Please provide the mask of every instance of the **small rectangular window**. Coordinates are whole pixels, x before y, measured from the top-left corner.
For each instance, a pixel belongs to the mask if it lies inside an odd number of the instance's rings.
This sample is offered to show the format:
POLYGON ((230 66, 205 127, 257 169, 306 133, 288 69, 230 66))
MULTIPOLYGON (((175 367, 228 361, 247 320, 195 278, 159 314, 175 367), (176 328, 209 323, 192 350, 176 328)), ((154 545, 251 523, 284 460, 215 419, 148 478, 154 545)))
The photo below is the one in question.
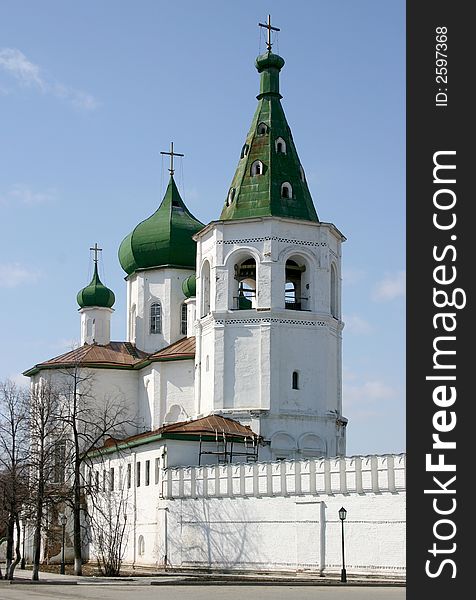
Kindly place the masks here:
POLYGON ((141 464, 142 463, 138 462, 136 464, 136 487, 140 487, 141 483, 141 464))
POLYGON ((95 485, 96 491, 99 491, 99 472, 100 471, 96 470, 95 475, 95 485))
POLYGON ((146 460, 145 465, 145 485, 148 486, 150 482, 150 460, 146 460))
POLYGON ((102 475, 102 491, 105 492, 106 490, 106 471, 104 468, 102 475))
POLYGON ((127 488, 131 488, 132 471, 131 464, 132 463, 128 463, 127 468, 127 488))
POLYGON ((155 461, 155 484, 157 485, 159 482, 159 476, 160 462, 160 458, 156 458, 155 461))
POLYGON ((182 335, 186 335, 187 333, 187 306, 184 302, 181 306, 181 330, 180 330, 182 335))
POLYGON ((292 389, 297 390, 299 389, 299 375, 297 371, 294 371, 292 375, 292 389))
POLYGON ((121 491, 124 487, 123 476, 123 467, 121 466, 119 466, 119 480, 118 485, 119 483, 119 488, 121 491))
POLYGON ((114 482, 115 476, 115 472, 114 468, 111 468, 109 474, 109 489, 110 491, 114 491, 115 481, 114 482))

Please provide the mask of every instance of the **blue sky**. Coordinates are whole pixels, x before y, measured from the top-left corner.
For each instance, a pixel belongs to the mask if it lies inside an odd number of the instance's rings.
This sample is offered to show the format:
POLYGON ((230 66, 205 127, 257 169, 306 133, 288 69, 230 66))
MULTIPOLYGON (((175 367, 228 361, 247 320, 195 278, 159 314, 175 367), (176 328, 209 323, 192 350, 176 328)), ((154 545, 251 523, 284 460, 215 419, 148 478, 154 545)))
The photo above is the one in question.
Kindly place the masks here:
POLYGON ((116 254, 122 238, 141 220, 150 215, 161 201, 167 180, 166 164, 160 154, 174 140, 176 150, 186 155, 177 165, 176 180, 189 209, 204 223, 219 217, 255 107, 260 84, 253 60, 266 46, 257 24, 270 14, 281 31, 273 48, 287 60, 281 75, 283 104, 320 219, 334 223, 348 238, 343 247, 344 381, 344 413, 349 419, 347 453, 401 452, 405 447, 405 4, 403 0, 242 1, 123 1, 1 0, 0 5, 0 283, 1 313, 0 378, 24 379, 18 374, 34 364, 68 350, 80 334, 75 293, 88 282, 91 272, 89 249, 97 241, 104 250, 100 270, 103 281, 117 293, 111 338, 125 339, 125 282, 116 254))

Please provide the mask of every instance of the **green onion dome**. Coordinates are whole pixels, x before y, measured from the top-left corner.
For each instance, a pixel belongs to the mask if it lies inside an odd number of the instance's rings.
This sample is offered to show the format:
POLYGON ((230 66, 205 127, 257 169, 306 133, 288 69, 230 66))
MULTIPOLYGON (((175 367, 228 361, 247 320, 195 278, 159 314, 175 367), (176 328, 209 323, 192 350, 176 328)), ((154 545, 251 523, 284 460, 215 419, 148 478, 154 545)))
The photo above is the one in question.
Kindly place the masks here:
POLYGON ((187 298, 195 297, 196 295, 196 275, 194 274, 186 278, 182 283, 182 290, 184 294, 187 298))
POLYGON ((257 57, 255 63, 256 67, 260 73, 266 69, 273 68, 278 70, 281 70, 285 63, 284 59, 280 56, 269 51, 268 51, 263 54, 257 57))
POLYGON ((172 175, 171 177, 163 201, 155 213, 147 219, 138 224, 135 228, 121 243, 118 254, 120 263, 124 271, 129 275, 137 270, 161 266, 166 266, 195 269, 196 259, 196 243, 191 237, 205 226, 189 212, 181 197, 172 175))
POLYGON ((97 263, 95 263, 93 277, 89 285, 78 292, 77 297, 77 302, 81 308, 88 307, 100 307, 111 308, 115 301, 115 294, 101 282, 98 274, 97 263))

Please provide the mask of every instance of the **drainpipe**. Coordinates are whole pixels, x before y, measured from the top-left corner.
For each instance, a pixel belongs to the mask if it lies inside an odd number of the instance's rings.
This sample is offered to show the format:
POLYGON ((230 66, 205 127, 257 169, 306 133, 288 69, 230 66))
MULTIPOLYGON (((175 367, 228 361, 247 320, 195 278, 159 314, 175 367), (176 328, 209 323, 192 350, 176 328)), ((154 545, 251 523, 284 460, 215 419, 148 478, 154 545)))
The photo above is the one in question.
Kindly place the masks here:
POLYGON ((133 475, 132 479, 134 488, 133 495, 133 550, 133 562, 132 567, 135 568, 136 558, 136 551, 137 545, 136 541, 137 525, 137 457, 136 452, 134 452, 133 469, 133 475))
POLYGON ((327 505, 322 501, 320 503, 320 518, 319 516, 320 524, 320 547, 319 570, 319 574, 322 578, 324 576, 325 564, 326 538, 325 540, 326 532, 326 514, 325 510, 327 505))
POLYGON ((196 357, 199 359, 196 365, 195 376, 195 384, 197 392, 196 400, 197 404, 196 409, 196 415, 201 414, 201 365, 202 361, 201 350, 201 343, 202 325, 199 319, 196 323, 196 357))

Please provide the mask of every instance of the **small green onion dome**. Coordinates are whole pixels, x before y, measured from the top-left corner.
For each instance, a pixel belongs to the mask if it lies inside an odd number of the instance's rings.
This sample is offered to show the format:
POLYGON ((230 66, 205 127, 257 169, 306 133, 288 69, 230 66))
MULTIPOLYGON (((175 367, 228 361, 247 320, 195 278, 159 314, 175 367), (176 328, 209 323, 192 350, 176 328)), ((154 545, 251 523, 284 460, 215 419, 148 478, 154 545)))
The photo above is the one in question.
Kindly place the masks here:
POLYGON ((259 72, 261 73, 264 69, 273 68, 277 69, 278 71, 281 70, 285 63, 284 59, 280 56, 271 52, 266 52, 256 58, 255 65, 259 72))
POLYGON ((173 177, 171 176, 163 201, 155 213, 151 216, 137 225, 133 231, 122 241, 118 252, 120 264, 125 272, 130 275, 139 269, 151 268, 161 266, 166 266, 195 269, 196 259, 196 243, 191 237, 203 228, 204 224, 197 220, 189 211, 181 198, 173 177))
POLYGON ((182 283, 182 290, 184 294, 187 298, 195 297, 196 295, 196 275, 194 274, 186 278, 182 283))
POLYGON ((93 278, 92 279, 88 286, 79 291, 77 295, 77 302, 81 308, 88 307, 100 307, 111 308, 115 301, 115 294, 101 282, 98 274, 97 263, 95 263, 93 278))

